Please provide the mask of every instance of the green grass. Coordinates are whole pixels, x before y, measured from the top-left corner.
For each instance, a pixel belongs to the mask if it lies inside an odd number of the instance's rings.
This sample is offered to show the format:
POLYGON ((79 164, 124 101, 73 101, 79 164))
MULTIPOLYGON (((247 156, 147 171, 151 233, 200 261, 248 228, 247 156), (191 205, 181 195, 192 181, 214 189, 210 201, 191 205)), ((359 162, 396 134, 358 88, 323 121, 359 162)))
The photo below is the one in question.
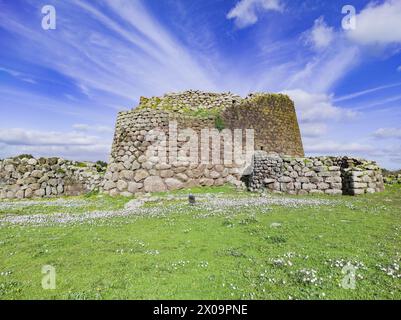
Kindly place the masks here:
MULTIPOLYGON (((226 198, 249 197, 248 193, 236 191, 228 187, 185 190, 167 194, 157 194, 158 201, 151 206, 163 208, 170 213, 158 216, 114 218, 87 223, 46 226, 21 226, 13 225, 0 227, 0 284, 0 299, 265 299, 401 299, 401 278, 393 278, 379 268, 401 263, 401 186, 390 186, 384 193, 354 197, 294 197, 298 199, 324 199, 338 201, 332 205, 286 207, 278 205, 271 206, 271 210, 265 211, 246 206, 233 209, 216 210, 216 214, 204 214, 201 209, 187 205, 185 200, 169 199, 171 195, 184 196, 190 192, 200 196, 206 193, 212 196, 226 198), (344 289, 339 285, 344 277, 341 267, 331 266, 334 260, 350 261, 354 264, 363 263, 364 267, 357 270, 356 289, 344 289), (53 265, 57 272, 57 290, 42 290, 42 265, 53 265), (302 269, 315 270, 318 284, 314 285, 305 278, 302 269)), ((122 208, 129 199, 93 196, 77 198, 91 204, 65 209, 41 208, 49 214, 56 212, 81 212, 122 208)), ((14 214, 34 214, 40 212, 40 205, 34 209, 24 208, 14 214)))
POLYGON ((12 201, 0 201, 0 217, 8 214, 19 215, 42 214, 67 213, 76 214, 101 210, 118 210, 123 208, 124 206, 131 198, 121 197, 123 196, 113 197, 103 194, 94 193, 85 196, 73 197, 60 197, 56 199, 53 198, 49 199, 38 199, 19 201, 14 200, 12 201), (1 204, 6 202, 18 204, 10 208, 4 207, 1 204))

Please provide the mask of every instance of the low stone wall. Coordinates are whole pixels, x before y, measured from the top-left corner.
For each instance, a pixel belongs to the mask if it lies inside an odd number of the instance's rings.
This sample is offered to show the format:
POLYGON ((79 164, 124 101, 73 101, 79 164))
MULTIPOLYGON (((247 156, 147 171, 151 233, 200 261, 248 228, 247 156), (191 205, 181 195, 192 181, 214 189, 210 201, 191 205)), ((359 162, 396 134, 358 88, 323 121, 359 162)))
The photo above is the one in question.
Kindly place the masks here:
POLYGON ((70 161, 59 158, 9 158, 11 159, 0 160, 0 199, 19 199, 41 197, 51 197, 67 195, 79 195, 84 194, 98 188, 103 180, 105 168, 95 163, 70 161))
POLYGON ((252 172, 247 179, 248 187, 250 191, 270 190, 271 192, 278 193, 297 194, 301 195, 306 194, 327 194, 334 195, 339 194, 352 195, 379 192, 384 190, 383 177, 380 169, 375 162, 360 159, 344 157, 325 157, 301 158, 281 157, 277 155, 269 155, 262 152, 258 152, 254 155, 252 172))
MULTIPOLYGON (((105 176, 105 167, 89 162, 77 162, 56 158, 19 158, 0 160, 0 199, 15 199, 64 196, 62 195, 80 195, 99 188, 112 195, 131 195, 136 193, 145 192, 165 191, 195 186, 217 186, 229 182, 238 186, 242 185, 239 168, 233 167, 229 168, 225 165, 182 165, 152 164, 151 168, 147 162, 138 161, 138 168, 126 168, 123 161, 109 165, 105 176)), ((250 191, 268 190, 275 193, 282 193, 303 195, 308 194, 332 194, 357 195, 384 191, 384 185, 382 172, 375 162, 356 158, 338 157, 295 158, 256 152, 253 158, 253 165, 245 171, 250 174, 241 178, 247 184, 250 191)))
POLYGON ((340 161, 342 168, 343 188, 344 194, 353 195, 358 195, 367 193, 371 193, 380 192, 384 190, 384 180, 381 169, 377 165, 374 161, 367 161, 362 159, 348 158, 344 158, 340 161))

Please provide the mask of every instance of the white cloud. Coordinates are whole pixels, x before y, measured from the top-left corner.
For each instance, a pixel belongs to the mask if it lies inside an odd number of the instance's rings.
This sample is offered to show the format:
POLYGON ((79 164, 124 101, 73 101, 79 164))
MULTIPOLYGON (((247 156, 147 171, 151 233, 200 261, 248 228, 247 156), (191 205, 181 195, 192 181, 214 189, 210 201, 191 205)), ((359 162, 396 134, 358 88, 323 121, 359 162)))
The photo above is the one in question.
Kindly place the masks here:
POLYGON ((323 16, 315 20, 314 25, 312 29, 306 33, 306 42, 311 45, 314 49, 319 50, 327 48, 332 42, 335 36, 335 33, 332 27, 329 27, 325 22, 323 16))
POLYGON ((378 138, 401 138, 401 128, 381 128, 377 130, 376 130, 373 135, 378 138))
POLYGON ((348 37, 353 41, 359 44, 366 45, 378 45, 401 44, 401 0, 388 0, 380 4, 374 3, 373 2, 360 12, 356 17, 356 26, 355 30, 349 30, 347 33, 348 37))
POLYGON ((43 131, 33 130, 25 130, 17 128, 0 129, 0 158, 4 158, 14 156, 20 154, 31 154, 38 157, 50 157, 54 156, 61 157, 73 160, 88 160, 92 161, 101 160, 107 160, 110 152, 112 139, 95 136, 90 136, 84 133, 74 132, 43 131))
POLYGON ((368 153, 374 150, 374 146, 358 143, 345 143, 334 141, 319 141, 318 143, 312 144, 307 144, 305 147, 305 151, 309 153, 318 154, 324 154, 341 155, 343 154, 354 155, 362 153, 368 153))
POLYGON ((9 129, 0 129, 0 143, 11 145, 40 146, 48 146, 52 145, 57 146, 62 146, 75 145, 86 146, 95 144, 99 142, 97 137, 93 136, 89 136, 81 133, 73 132, 59 132, 53 131, 45 132, 47 131, 26 130, 18 128, 13 128, 9 129))
POLYGON ((397 69, 398 72, 401 72, 401 64, 397 69))
POLYGON ((326 133, 328 129, 326 124, 322 123, 304 123, 304 122, 300 124, 300 126, 302 137, 309 137, 313 138, 322 136, 326 133))
POLYGON ((356 116, 356 113, 333 105, 332 96, 322 93, 310 93, 300 89, 293 90, 287 90, 283 92, 291 97, 295 103, 296 109, 299 116, 301 122, 315 122, 325 120, 338 120, 346 118, 351 118, 356 116))
POLYGON ((264 11, 283 11, 283 6, 280 0, 240 0, 230 11, 227 15, 227 19, 234 19, 235 23, 238 28, 244 28, 251 25, 255 24, 258 20, 258 14, 264 11))
POLYGON ((109 133, 114 132, 114 129, 108 126, 97 125, 79 124, 75 124, 74 123, 73 128, 78 131, 87 132, 92 131, 102 133, 109 133))
POLYGON ((95 144, 97 145, 79 146, 74 145, 68 146, 7 146, 1 151, 0 158, 6 158, 21 154, 31 154, 36 157, 59 157, 71 160, 84 161, 95 161, 99 160, 108 161, 108 155, 110 151, 110 145, 104 144, 95 144))

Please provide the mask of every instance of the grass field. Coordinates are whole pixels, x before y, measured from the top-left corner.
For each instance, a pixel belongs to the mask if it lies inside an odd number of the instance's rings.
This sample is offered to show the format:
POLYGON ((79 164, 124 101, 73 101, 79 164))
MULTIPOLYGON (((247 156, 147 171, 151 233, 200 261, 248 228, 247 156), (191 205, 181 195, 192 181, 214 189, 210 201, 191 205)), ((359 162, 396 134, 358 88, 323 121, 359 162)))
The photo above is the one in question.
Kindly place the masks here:
POLYGON ((0 201, 0 299, 401 299, 401 187, 387 186, 385 193, 357 197, 335 196, 263 196, 234 190, 229 187, 198 189, 190 190, 198 197, 196 206, 187 205, 188 190, 166 194, 156 194, 146 200, 127 198, 112 198, 97 194, 81 197, 33 201, 0 201), (43 265, 52 265, 56 271, 56 290, 42 289, 43 265), (350 288, 355 278, 355 289, 350 288))

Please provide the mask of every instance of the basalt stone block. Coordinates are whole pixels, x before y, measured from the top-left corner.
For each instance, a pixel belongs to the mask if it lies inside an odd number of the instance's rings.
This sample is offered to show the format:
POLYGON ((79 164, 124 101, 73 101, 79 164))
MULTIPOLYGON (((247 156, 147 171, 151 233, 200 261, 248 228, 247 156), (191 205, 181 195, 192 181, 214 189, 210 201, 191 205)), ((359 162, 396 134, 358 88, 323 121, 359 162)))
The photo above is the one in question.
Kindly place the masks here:
POLYGON ((184 187, 184 183, 177 179, 171 178, 167 178, 166 180, 165 178, 165 183, 169 191, 170 190, 175 190, 182 189, 184 187))
POLYGON ((359 182, 361 183, 355 182, 353 182, 350 184, 351 188, 358 189, 367 188, 368 186, 368 184, 366 183, 359 182))
POLYGON ((318 189, 321 190, 325 190, 330 188, 330 185, 327 183, 321 182, 317 184, 318 189))
POLYGON ((149 174, 147 170, 142 169, 135 171, 134 180, 137 182, 139 182, 147 178, 148 176, 149 178, 149 174))
POLYGON ((303 183, 302 185, 302 189, 304 190, 308 190, 306 191, 317 189, 317 186, 315 184, 309 183, 303 183))
POLYGON ((328 189, 324 191, 326 193, 324 194, 333 195, 339 195, 343 194, 343 191, 340 189, 328 189))
POLYGON ((128 187, 128 183, 127 182, 123 180, 119 180, 116 185, 117 189, 121 192, 125 191, 125 189, 126 191, 128 187))
POLYGON ((146 192, 163 192, 167 190, 166 186, 164 183, 163 179, 158 176, 149 176, 151 177, 147 177, 144 182, 144 188, 146 192))

